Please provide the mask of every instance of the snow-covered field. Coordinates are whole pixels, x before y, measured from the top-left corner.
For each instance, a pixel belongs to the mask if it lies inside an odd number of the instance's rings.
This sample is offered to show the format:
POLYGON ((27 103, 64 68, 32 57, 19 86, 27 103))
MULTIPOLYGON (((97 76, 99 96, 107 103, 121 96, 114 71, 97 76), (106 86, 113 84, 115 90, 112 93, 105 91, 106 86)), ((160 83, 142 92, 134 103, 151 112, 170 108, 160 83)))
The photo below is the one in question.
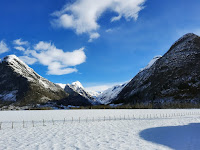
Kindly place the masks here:
POLYGON ((132 110, 128 109, 124 110, 119 109, 117 110, 112 110, 57 110, 35 111, 0 111, 0 118, 1 127, 0 134, 0 150, 17 150, 21 149, 30 150, 38 149, 43 150, 50 149, 61 150, 59 149, 74 150, 80 149, 87 150, 89 149, 94 150, 108 150, 112 149, 131 150, 171 149, 184 150, 196 150, 200 149, 200 109, 170 110, 152 110, 148 109, 144 110, 132 110))

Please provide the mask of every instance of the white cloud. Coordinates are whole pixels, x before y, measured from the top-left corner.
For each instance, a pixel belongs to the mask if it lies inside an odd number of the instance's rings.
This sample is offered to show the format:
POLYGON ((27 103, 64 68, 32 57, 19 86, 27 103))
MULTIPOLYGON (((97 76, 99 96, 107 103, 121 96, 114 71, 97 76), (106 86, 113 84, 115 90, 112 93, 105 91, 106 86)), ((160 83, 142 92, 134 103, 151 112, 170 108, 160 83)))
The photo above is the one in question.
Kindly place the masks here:
POLYGON ((6 43, 2 40, 1 42, 0 40, 0 54, 4 53, 8 51, 9 51, 9 49, 6 43))
POLYGON ((14 47, 14 48, 20 51, 25 51, 25 48, 21 46, 18 46, 14 47))
POLYGON ((107 32, 113 32, 113 29, 107 29, 105 32, 109 33, 107 32))
POLYGON ((95 32, 96 33, 91 33, 90 36, 90 40, 89 38, 88 42, 92 42, 95 38, 96 39, 100 37, 99 33, 95 32))
POLYGON ((79 71, 75 68, 66 68, 63 66, 58 62, 53 62, 52 64, 48 66, 48 70, 49 68, 48 74, 55 75, 59 75, 68 74, 79 71))
POLYGON ((66 4, 62 9, 62 10, 54 12, 55 13, 51 14, 57 18, 51 21, 52 25, 58 27, 74 29, 75 30, 77 34, 88 33, 90 37, 91 41, 92 39, 91 37, 92 35, 95 37, 94 39, 100 37, 98 36, 97 35, 97 30, 98 30, 100 26, 97 22, 104 12, 108 10, 112 11, 118 14, 119 15, 111 17, 111 22, 119 20, 123 17, 128 21, 132 19, 136 21, 138 17, 138 13, 144 8, 144 4, 146 0, 76 0, 74 3, 70 4, 66 4), (94 36, 94 32, 96 35, 97 36, 94 36))
MULTIPOLYGON (((121 19, 122 16, 120 15, 118 16, 114 16, 116 17, 111 18, 111 22, 117 21, 121 19)), ((137 18, 136 17, 136 19, 137 19, 137 18)))
POLYGON ((27 64, 31 65, 35 63, 36 61, 37 63, 37 59, 36 58, 32 58, 27 56, 20 56, 19 58, 24 62, 27 64))
POLYGON ((28 41, 24 41, 21 39, 17 39, 13 41, 13 44, 21 46, 22 45, 28 45, 30 43, 28 41))
POLYGON ((43 65, 48 66, 48 72, 46 73, 53 75, 59 75, 68 74, 73 72, 77 72, 77 69, 72 67, 76 67, 74 66, 84 63, 86 60, 86 56, 83 48, 78 49, 71 52, 65 52, 61 49, 56 48, 56 47, 54 44, 46 42, 40 41, 39 43, 34 46, 34 50, 28 50, 24 53, 27 55, 32 58, 38 59, 36 60, 43 65))
POLYGON ((50 49, 52 45, 51 44, 51 43, 41 41, 33 47, 35 48, 33 49, 38 50, 46 50, 50 49))

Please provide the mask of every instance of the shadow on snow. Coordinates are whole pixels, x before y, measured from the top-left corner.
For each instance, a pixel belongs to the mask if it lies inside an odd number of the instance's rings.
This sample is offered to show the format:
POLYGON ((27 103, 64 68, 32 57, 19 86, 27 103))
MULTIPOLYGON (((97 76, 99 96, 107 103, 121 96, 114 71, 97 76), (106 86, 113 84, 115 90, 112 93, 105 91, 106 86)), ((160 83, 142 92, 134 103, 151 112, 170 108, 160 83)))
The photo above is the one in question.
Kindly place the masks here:
POLYGON ((163 145, 176 150, 199 150, 200 148, 200 123, 192 123, 187 125, 181 126, 173 126, 159 127, 146 129, 140 132, 140 138, 141 136, 144 140, 159 144, 163 145))

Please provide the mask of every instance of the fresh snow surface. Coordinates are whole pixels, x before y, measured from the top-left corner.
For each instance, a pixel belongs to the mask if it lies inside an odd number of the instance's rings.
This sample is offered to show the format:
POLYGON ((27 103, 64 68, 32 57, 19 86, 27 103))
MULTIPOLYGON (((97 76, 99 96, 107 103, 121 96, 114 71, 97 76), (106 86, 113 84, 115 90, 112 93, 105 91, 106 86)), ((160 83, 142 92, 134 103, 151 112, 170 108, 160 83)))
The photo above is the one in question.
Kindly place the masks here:
POLYGON ((128 109, 124 110, 122 109, 118 110, 114 109, 112 110, 60 110, 38 111, 0 111, 0 118, 1 125, 0 136, 0 150, 17 150, 22 149, 29 150, 47 150, 51 149, 58 150, 73 150, 77 149, 84 150, 95 150, 99 149, 104 150, 164 150, 172 149, 181 150, 198 150, 200 147, 200 109, 170 110, 134 110, 128 109), (33 128, 32 120, 34 120, 34 126, 33 128), (43 124, 43 118, 44 120, 44 127, 43 124), (24 128, 23 125, 23 119, 24 121, 24 128))
POLYGON ((103 92, 97 97, 97 101, 101 102, 99 103, 107 104, 111 102, 112 100, 113 99, 117 97, 117 96, 127 84, 129 82, 122 84, 114 86, 113 87, 108 89, 103 92))
POLYGON ((163 56, 159 55, 157 56, 156 56, 150 61, 146 67, 141 69, 140 72, 144 70, 149 69, 158 59, 162 57, 163 56))

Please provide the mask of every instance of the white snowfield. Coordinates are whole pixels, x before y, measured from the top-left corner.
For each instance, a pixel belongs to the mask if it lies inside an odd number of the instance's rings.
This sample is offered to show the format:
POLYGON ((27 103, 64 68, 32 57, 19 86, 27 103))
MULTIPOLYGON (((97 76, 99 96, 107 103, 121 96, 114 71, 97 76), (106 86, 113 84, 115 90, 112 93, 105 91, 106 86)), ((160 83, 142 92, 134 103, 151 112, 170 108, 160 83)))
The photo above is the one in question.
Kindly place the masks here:
POLYGON ((152 150, 166 150, 170 149, 183 150, 200 150, 200 109, 190 109, 180 110, 176 109, 172 110, 152 110, 148 109, 144 110, 117 109, 101 110, 59 110, 37 111, 0 111, 0 118, 1 127, 0 134, 0 150, 77 150, 152 150))

